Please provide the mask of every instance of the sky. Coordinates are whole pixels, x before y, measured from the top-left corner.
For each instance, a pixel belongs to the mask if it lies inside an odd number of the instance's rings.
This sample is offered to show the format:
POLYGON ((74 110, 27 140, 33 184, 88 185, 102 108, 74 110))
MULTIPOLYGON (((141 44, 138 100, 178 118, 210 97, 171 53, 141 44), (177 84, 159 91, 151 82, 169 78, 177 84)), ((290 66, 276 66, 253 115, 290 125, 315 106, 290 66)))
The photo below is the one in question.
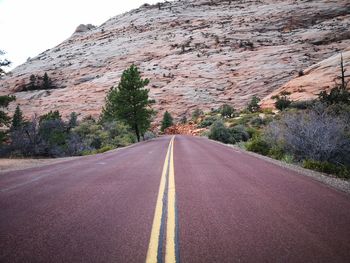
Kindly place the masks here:
POLYGON ((11 68, 7 68, 7 70, 11 69, 25 62, 30 57, 34 57, 40 53, 59 44, 72 35, 78 25, 83 24, 87 24, 100 25, 112 17, 139 7, 144 3, 153 4, 162 0, 100 0, 96 1, 92 0, 0 0, 0 49, 6 52, 6 55, 1 57, 2 59, 7 58, 12 62, 11 68))

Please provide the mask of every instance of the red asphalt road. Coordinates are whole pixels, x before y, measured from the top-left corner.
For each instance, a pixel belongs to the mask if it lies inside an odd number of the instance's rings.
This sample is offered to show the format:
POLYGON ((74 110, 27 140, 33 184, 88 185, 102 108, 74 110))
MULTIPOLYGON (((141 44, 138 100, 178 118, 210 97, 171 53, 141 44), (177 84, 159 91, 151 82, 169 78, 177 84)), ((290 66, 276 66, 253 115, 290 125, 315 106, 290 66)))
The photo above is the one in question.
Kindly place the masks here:
MULTIPOLYGON (((350 262, 350 196, 297 173, 203 138, 176 136, 174 147, 175 176, 178 219, 178 238, 181 262, 350 262)), ((39 168, 0 174, 0 262, 145 262, 162 171, 168 145, 171 137, 163 137, 124 149, 39 168)))

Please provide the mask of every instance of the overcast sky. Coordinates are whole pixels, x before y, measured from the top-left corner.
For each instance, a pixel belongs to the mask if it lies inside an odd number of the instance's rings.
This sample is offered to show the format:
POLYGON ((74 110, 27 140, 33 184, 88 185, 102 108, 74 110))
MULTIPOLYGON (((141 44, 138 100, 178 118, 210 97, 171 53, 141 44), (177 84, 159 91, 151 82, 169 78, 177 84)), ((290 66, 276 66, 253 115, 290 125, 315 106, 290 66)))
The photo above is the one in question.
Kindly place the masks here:
POLYGON ((163 0, 100 0, 96 1, 88 0, 0 0, 0 49, 6 51, 6 57, 13 62, 11 68, 16 66, 25 62, 28 57, 33 57, 44 51, 57 45, 69 37, 74 31, 79 24, 89 24, 100 25, 113 16, 120 14, 138 7, 145 3, 154 4, 163 0))

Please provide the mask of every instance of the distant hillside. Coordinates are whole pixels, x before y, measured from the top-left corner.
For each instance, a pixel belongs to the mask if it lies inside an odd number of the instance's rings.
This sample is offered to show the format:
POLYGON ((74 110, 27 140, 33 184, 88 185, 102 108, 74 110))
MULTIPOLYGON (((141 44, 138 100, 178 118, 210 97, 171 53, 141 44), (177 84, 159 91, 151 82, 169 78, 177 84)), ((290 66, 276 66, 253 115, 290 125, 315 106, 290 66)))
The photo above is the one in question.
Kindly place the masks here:
MULTIPOLYGON (((337 54, 350 46, 350 2, 346 0, 317 0, 313 1, 281 0, 222 1, 214 0, 185 0, 162 3, 157 5, 144 5, 140 8, 113 18, 98 27, 90 25, 80 25, 71 37, 54 48, 46 51, 15 69, 0 82, 0 94, 13 94, 17 96, 17 101, 28 116, 58 109, 66 116, 73 111, 86 115, 98 116, 104 101, 105 93, 110 87, 118 82, 123 70, 133 63, 139 67, 145 77, 150 78, 151 97, 155 100, 159 118, 166 109, 177 117, 190 113, 196 106, 206 110, 219 107, 222 103, 229 103, 237 107, 244 107, 252 96, 267 97, 272 93, 297 77, 300 70, 305 70, 306 78, 308 74, 308 67, 337 54), (54 85, 60 88, 51 90, 21 91, 28 82, 31 74, 42 76, 46 72, 52 78, 54 85)), ((312 89, 312 93, 305 91, 308 95, 324 88, 317 82, 310 81, 303 89, 312 89)), ((327 74, 327 81, 333 77, 327 74)))

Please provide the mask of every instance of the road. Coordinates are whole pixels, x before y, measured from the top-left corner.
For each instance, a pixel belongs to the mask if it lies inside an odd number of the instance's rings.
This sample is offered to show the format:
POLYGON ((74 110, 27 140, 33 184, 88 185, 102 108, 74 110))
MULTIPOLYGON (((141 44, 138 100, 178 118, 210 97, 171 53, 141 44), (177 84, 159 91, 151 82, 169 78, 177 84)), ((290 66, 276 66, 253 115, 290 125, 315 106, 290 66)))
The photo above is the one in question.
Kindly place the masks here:
POLYGON ((0 175, 0 262, 209 262, 350 262, 350 196, 295 172, 234 149, 203 138, 177 136, 173 137, 163 137, 118 150, 43 167, 5 173, 0 175))

